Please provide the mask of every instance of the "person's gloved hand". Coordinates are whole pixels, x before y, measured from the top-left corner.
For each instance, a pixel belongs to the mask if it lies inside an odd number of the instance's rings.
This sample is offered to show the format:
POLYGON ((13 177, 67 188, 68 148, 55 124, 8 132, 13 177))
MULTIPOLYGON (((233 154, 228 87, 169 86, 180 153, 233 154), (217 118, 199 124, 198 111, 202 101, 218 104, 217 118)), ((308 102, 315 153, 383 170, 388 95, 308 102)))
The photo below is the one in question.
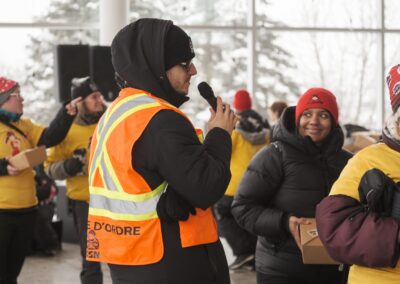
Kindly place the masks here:
POLYGON ((63 164, 66 172, 69 176, 74 176, 81 172, 83 169, 83 164, 80 160, 80 159, 74 157, 72 158, 66 159, 63 164))
POLYGON ((73 153, 73 157, 76 158, 80 159, 81 161, 81 162, 85 163, 84 162, 86 159, 86 149, 84 148, 78 148, 80 149, 76 149, 73 153))
POLYGON ((394 190, 396 190, 396 184, 389 177, 384 174, 381 170, 374 168, 366 172, 361 179, 359 187, 360 202, 367 205, 370 211, 375 213, 379 216, 391 216, 392 206, 392 199, 394 190))
POLYGON ((87 166, 86 153, 86 149, 84 148, 79 148, 81 149, 76 149, 73 153, 73 158, 76 158, 80 160, 83 165, 81 170, 78 175, 87 175, 87 170, 88 172, 87 166))
POLYGON ((392 205, 391 216, 400 221, 400 189, 399 184, 396 184, 396 189, 394 189, 393 194, 392 205))
POLYGON ((196 215, 196 210, 190 203, 185 200, 177 193, 171 188, 167 188, 167 189, 161 196, 159 201, 157 205, 157 214, 161 220, 170 223, 180 221, 185 221, 189 218, 189 214, 196 215))

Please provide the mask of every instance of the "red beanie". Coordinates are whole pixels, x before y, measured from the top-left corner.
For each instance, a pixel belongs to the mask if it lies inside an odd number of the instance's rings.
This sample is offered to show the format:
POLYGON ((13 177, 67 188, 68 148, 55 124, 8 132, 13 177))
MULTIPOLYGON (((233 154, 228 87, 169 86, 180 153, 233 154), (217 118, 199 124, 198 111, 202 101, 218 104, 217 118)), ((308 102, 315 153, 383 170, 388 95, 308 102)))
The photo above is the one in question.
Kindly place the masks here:
POLYGON ((305 110, 311 108, 319 108, 327 110, 332 116, 337 126, 338 124, 338 116, 339 118, 338 108, 335 96, 329 91, 323 88, 311 88, 302 95, 299 100, 296 107, 296 113, 295 117, 296 121, 296 124, 298 124, 300 117, 305 110))
POLYGON ((251 109, 251 106, 252 104, 250 95, 246 90, 242 89, 237 91, 234 97, 233 105, 237 112, 240 112, 251 109))
POLYGON ((8 98, 11 93, 16 89, 18 85, 17 82, 4 77, 0 77, 0 104, 4 103, 8 98))
POLYGON ((386 78, 387 85, 389 90, 390 96, 391 105, 393 112, 397 110, 397 109, 400 104, 400 65, 396 65, 391 68, 386 78))

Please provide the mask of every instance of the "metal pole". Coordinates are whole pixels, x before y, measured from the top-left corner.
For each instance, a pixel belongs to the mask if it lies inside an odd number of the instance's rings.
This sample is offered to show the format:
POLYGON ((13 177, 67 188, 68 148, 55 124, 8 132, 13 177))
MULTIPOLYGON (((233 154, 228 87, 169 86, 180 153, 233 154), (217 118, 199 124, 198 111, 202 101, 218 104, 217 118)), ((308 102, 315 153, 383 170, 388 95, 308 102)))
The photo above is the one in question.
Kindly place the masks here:
POLYGON ((248 32, 248 79, 247 88, 250 94, 254 97, 256 89, 256 65, 257 57, 255 40, 256 42, 256 21, 255 4, 255 0, 248 0, 249 7, 248 12, 248 25, 250 29, 248 32))
POLYGON ((380 12, 381 18, 381 33, 380 31, 381 44, 380 49, 381 47, 381 72, 380 76, 381 94, 381 118, 382 126, 384 125, 385 119, 385 68, 385 16, 385 1, 381 0, 380 12))
POLYGON ((129 1, 125 0, 117 0, 119 1, 111 0, 100 0, 99 19, 100 17, 100 45, 110 45, 116 33, 123 27, 128 23, 129 1))

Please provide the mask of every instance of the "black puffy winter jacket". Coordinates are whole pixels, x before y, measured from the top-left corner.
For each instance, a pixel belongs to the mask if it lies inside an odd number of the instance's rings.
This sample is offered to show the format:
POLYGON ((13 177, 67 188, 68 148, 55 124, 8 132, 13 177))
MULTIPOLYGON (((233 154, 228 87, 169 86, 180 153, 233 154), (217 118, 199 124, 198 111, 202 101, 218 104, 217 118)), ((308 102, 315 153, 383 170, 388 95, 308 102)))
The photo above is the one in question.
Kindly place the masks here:
POLYGON ((322 144, 317 147, 308 136, 304 137, 297 134, 296 126, 294 124, 295 107, 290 107, 284 113, 273 134, 275 142, 263 149, 253 158, 240 183, 233 204, 232 212, 239 224, 249 231, 259 236, 259 244, 267 250, 278 250, 298 255, 302 254, 288 230, 288 219, 289 215, 311 218, 315 216, 316 205, 328 194, 332 185, 351 156, 349 152, 342 150, 344 137, 340 127, 334 128, 322 144))

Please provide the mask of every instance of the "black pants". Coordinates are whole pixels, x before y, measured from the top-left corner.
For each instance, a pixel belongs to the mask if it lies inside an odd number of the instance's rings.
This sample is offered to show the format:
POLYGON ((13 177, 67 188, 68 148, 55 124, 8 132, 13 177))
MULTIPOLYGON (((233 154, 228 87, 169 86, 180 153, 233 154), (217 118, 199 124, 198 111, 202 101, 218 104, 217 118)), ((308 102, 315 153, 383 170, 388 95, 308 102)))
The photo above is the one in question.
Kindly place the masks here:
POLYGON ((326 283, 331 284, 338 284, 345 283, 347 282, 342 282, 342 278, 337 276, 337 274, 332 275, 332 273, 329 273, 330 271, 324 275, 316 276, 314 280, 307 281, 307 280, 297 278, 293 278, 287 275, 283 276, 270 275, 257 272, 257 284, 322 284, 326 283))
POLYGON ((215 204, 214 209, 216 212, 216 217, 218 225, 219 235, 225 238, 232 249, 234 255, 236 256, 248 254, 254 254, 256 246, 257 240, 256 236, 248 232, 239 226, 233 216, 231 212, 231 206, 233 201, 233 197, 229 196, 224 196, 215 204))
POLYGON ((22 213, 10 212, 0 212, 0 284, 17 284, 17 278, 22 268, 26 256, 30 249, 31 242, 33 235, 34 228, 36 217, 36 210, 22 213))
POLYGON ((338 284, 343 283, 344 272, 339 271, 339 265, 319 265, 303 264, 301 257, 301 255, 289 253, 281 251, 277 251, 271 254, 265 251, 261 245, 257 246, 256 260, 257 282, 259 284, 338 284))
POLYGON ((33 238, 33 249, 38 251, 51 250, 55 250, 61 247, 58 240, 58 236, 56 232, 52 226, 52 218, 55 212, 54 208, 54 204, 46 204, 38 206, 37 216, 33 238))
POLYGON ((83 201, 74 200, 70 200, 71 204, 74 222, 75 227, 77 231, 81 250, 82 262, 82 270, 80 274, 81 284, 99 284, 103 283, 103 278, 101 269, 101 265, 99 262, 95 262, 87 261, 86 258, 87 234, 87 228, 88 212, 89 206, 87 202, 83 201))

